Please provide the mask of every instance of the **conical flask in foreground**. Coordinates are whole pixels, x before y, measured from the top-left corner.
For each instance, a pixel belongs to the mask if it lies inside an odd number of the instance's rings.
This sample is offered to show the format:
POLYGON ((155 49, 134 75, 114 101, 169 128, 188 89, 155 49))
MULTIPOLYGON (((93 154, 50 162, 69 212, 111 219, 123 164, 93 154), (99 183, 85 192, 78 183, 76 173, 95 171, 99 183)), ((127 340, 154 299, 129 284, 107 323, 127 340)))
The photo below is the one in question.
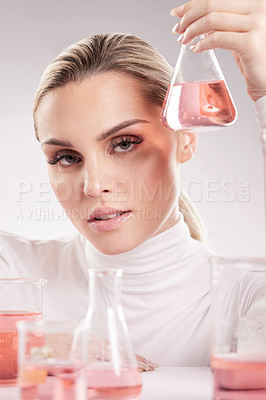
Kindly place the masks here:
POLYGON ((195 53, 190 49, 191 43, 188 45, 182 45, 174 71, 172 79, 165 98, 161 113, 161 121, 163 125, 175 131, 182 130, 201 132, 202 131, 212 131, 222 127, 230 126, 236 121, 237 115, 237 111, 218 62, 214 53, 211 49, 200 53, 195 53))
POLYGON ((89 269, 89 308, 87 314, 85 323, 88 334, 88 359, 87 370, 88 398, 110 400, 114 399, 133 400, 139 399, 142 387, 142 383, 136 359, 130 339, 120 300, 121 290, 121 282, 122 270, 118 269, 97 270, 89 269))

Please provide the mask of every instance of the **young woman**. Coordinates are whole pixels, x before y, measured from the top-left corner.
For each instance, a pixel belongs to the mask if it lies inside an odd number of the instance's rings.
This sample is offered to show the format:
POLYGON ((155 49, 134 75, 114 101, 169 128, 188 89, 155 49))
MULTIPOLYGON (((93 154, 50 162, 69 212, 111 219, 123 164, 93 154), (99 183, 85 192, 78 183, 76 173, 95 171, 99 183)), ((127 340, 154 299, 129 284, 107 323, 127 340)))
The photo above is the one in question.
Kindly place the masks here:
MULTIPOLYGON (((43 75, 35 98, 34 113, 36 136, 47 159, 50 182, 59 201, 79 233, 71 238, 46 241, 29 240, 6 233, 1 233, 1 270, 3 276, 25 276, 42 277, 48 280, 44 301, 44 313, 49 318, 82 319, 87 311, 87 267, 123 268, 122 298, 124 310, 135 351, 162 365, 189 366, 206 366, 209 361, 209 323, 210 289, 208 257, 210 252, 203 243, 204 231, 198 215, 180 188, 179 170, 180 164, 190 159, 196 150, 197 134, 189 132, 173 132, 163 127, 160 121, 160 112, 170 79, 172 70, 163 57, 151 46, 140 38, 126 34, 102 34, 85 39, 71 46, 50 63, 43 75)), ((230 0, 193 0, 170 12, 181 18, 173 31, 181 33, 179 40, 186 44, 199 34, 207 34, 193 50, 197 52, 216 47, 231 49, 246 81, 248 92, 254 102, 258 117, 262 146, 266 149, 266 56, 263 49, 266 37, 266 2, 257 0, 248 1, 230 0)))

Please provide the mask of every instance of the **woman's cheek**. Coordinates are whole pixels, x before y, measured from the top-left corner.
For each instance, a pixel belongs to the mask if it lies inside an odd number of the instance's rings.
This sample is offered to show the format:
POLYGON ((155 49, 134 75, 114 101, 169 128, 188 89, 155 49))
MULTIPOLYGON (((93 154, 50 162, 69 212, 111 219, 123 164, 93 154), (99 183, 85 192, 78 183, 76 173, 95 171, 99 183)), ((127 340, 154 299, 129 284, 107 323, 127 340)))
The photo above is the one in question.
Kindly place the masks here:
POLYGON ((134 201, 143 202, 164 201, 169 191, 169 189, 172 185, 176 185, 176 173, 175 168, 176 166, 169 162, 169 156, 167 152, 162 152, 162 149, 155 149, 150 153, 146 153, 143 157, 142 162, 137 163, 134 169, 135 191, 134 201))
POLYGON ((57 173, 49 172, 49 178, 51 186, 55 195, 58 200, 62 205, 64 208, 64 205, 73 200, 73 196, 75 193, 75 188, 73 185, 73 181, 68 178, 60 176, 60 178, 57 173))

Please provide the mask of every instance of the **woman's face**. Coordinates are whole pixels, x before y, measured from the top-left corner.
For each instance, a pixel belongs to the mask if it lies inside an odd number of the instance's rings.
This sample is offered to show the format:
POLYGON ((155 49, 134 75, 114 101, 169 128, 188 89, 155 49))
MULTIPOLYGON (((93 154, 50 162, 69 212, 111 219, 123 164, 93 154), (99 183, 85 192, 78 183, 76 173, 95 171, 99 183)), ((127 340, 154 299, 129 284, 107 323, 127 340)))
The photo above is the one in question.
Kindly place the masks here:
POLYGON ((141 93, 140 83, 130 76, 113 73, 105 73, 88 78, 80 83, 71 83, 47 93, 39 106, 36 117, 38 132, 43 151, 47 159, 51 185, 59 201, 74 225, 98 250, 106 254, 116 254, 130 250, 149 238, 173 226, 178 221, 179 173, 179 166, 184 149, 182 137, 163 127, 160 121, 160 107, 146 103, 141 93))

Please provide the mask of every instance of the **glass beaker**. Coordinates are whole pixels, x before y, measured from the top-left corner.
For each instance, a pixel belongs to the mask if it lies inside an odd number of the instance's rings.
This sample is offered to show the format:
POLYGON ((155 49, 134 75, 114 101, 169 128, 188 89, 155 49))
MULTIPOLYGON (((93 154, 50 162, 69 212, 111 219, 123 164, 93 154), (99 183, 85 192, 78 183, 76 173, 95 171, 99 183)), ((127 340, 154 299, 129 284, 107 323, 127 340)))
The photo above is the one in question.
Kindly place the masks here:
POLYGON ((17 324, 19 333, 18 384, 20 388, 21 400, 45 400, 49 399, 64 400, 87 400, 86 372, 87 350, 87 332, 81 328, 82 325, 78 323, 45 321, 21 321, 17 324))
POLYGON ((201 53, 195 53, 190 49, 191 43, 186 45, 182 45, 173 74, 164 102, 161 112, 161 121, 163 125, 175 131, 181 130, 201 132, 202 131, 212 131, 222 127, 230 126, 236 121, 237 115, 237 111, 220 67, 213 50, 207 50, 201 53))
POLYGON ((122 269, 117 269, 99 270, 89 269, 89 307, 85 321, 88 334, 88 360, 87 371, 88 397, 92 399, 113 399, 134 400, 139 398, 141 391, 142 383, 137 363, 128 332, 126 321, 123 312, 120 299, 121 295, 121 283, 122 269))
POLYGON ((42 318, 42 289, 47 280, 41 279, 19 278, 17 279, 7 278, 5 279, 0 279, 0 385, 12 385, 16 383, 17 371, 17 339, 18 341, 17 334, 16 323, 21 320, 38 320, 42 318))
POLYGON ((266 398, 266 312, 265 281, 266 259, 254 258, 233 258, 211 257, 213 290, 212 313, 212 340, 211 363, 214 380, 214 400, 238 399, 237 400, 266 398))

